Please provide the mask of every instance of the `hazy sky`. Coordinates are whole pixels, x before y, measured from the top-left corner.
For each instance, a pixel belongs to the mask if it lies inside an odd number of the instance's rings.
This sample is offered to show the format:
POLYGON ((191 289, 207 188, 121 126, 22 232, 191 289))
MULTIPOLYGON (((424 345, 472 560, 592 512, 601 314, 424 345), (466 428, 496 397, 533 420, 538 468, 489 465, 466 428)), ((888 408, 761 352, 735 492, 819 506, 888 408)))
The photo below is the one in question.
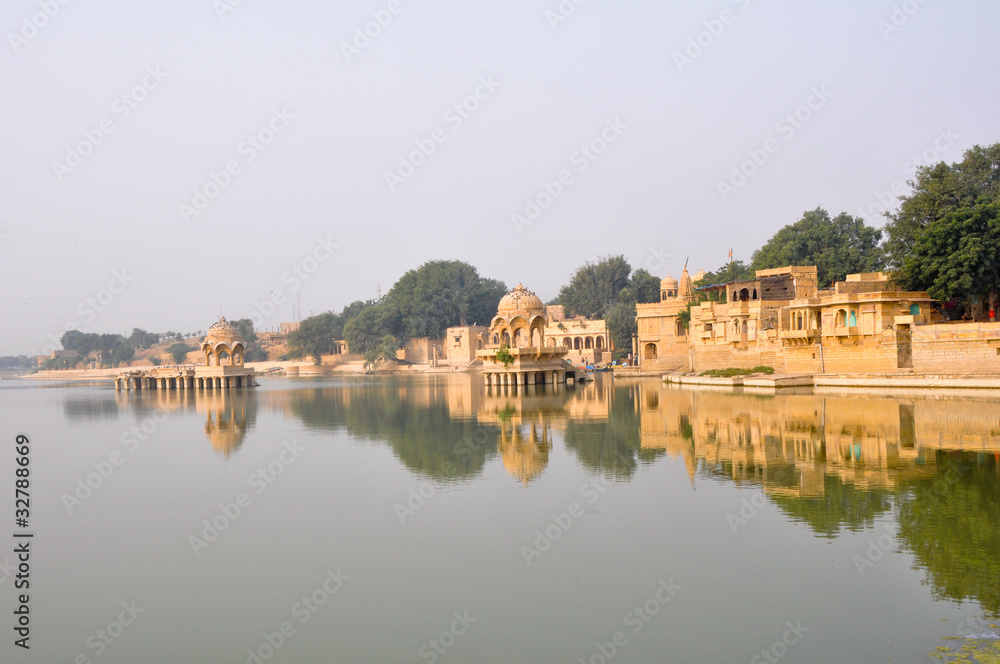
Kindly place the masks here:
POLYGON ((693 270, 718 268, 729 252, 744 260, 778 229, 816 207, 862 215, 878 226, 877 205, 913 173, 912 158, 957 161, 968 146, 1000 142, 1000 4, 983 0, 909 0, 652 2, 593 0, 475 2, 448 0, 337 2, 253 0, 177 0, 160 3, 9 0, 2 7, 0 135, 0 355, 49 351, 66 327, 96 332, 203 330, 218 316, 254 316, 267 329, 292 318, 292 301, 301 296, 303 315, 335 309, 389 288, 402 273, 431 259, 461 259, 513 287, 519 281, 548 300, 584 261, 619 253, 658 276, 677 275, 687 255, 693 270))

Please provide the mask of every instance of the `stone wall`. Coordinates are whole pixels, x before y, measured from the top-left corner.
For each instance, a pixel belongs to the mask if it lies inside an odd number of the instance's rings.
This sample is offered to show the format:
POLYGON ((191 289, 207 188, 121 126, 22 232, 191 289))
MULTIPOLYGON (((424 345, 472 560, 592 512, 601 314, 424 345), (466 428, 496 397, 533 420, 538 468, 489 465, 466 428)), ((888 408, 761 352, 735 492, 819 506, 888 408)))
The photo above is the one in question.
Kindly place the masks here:
POLYGON ((1000 323, 972 323, 918 325, 913 327, 913 368, 916 373, 974 374, 989 373, 1000 373, 1000 323))

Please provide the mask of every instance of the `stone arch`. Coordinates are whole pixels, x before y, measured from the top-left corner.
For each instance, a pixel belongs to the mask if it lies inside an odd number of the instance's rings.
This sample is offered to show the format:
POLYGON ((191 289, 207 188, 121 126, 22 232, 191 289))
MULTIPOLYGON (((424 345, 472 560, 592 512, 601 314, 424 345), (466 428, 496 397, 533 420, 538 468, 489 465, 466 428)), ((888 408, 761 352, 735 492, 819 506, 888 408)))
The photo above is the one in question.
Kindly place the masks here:
POLYGON ((575 337, 573 340, 573 349, 576 350, 580 350, 582 347, 582 338, 580 337, 575 337))
POLYGON ((651 360, 657 359, 657 347, 655 343, 646 343, 644 350, 644 359, 651 360))
POLYGON ((593 341, 593 337, 589 336, 584 338, 584 348, 587 349, 593 349, 594 345, 593 341))
POLYGON ((856 310, 852 309, 851 308, 849 316, 849 322, 848 327, 857 327, 857 314, 856 310))
POLYGON ((570 337, 564 337, 563 340, 563 347, 570 348, 572 348, 572 341, 570 337))
POLYGON ((556 341, 555 339, 551 337, 547 339, 546 345, 550 347, 555 347, 556 345, 556 341))
POLYGON ((745 301, 749 301, 750 297, 750 292, 748 288, 744 288, 739 291, 739 299, 741 302, 745 301))
POLYGON ((756 288, 754 288, 752 292, 752 300, 757 300, 758 298, 758 293, 756 288))
POLYGON ((595 346, 596 348, 602 350, 605 348, 604 337, 602 336, 598 336, 596 337, 595 346))
POLYGON ((835 319, 835 327, 846 327, 846 319, 847 313, 845 309, 840 309, 836 312, 835 319))
POLYGON ((531 345, 534 347, 542 347, 543 345, 542 334, 540 329, 536 327, 532 330, 531 335, 531 345))

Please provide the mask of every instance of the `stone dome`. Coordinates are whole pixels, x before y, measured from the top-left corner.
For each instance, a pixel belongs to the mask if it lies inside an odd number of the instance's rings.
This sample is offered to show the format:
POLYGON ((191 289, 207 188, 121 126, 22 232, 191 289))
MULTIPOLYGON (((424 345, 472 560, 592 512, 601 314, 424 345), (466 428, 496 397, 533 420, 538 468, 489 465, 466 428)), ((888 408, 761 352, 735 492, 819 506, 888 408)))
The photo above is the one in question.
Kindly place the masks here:
POLYGON ((221 344, 234 348, 237 344, 245 345, 245 341, 236 328, 222 316, 219 321, 210 326, 203 344, 213 347, 217 346, 221 344))
POLYGON ((666 278, 662 279, 660 284, 661 290, 676 290, 679 286, 679 281, 668 274, 666 278))
POLYGON ((498 315, 504 316, 509 318, 511 314, 544 314, 545 310, 544 304, 539 297, 532 292, 527 290, 522 284, 518 284, 515 288, 504 296, 500 301, 498 307, 498 315))

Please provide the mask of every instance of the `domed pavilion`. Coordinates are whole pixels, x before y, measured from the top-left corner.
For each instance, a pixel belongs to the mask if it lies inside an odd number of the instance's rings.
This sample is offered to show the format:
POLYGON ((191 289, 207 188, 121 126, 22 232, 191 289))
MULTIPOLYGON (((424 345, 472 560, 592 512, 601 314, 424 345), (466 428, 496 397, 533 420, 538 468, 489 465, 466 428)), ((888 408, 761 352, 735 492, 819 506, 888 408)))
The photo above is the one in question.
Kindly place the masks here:
POLYGON ((519 386, 566 383, 568 366, 563 360, 569 348, 545 345, 545 329, 547 322, 544 305, 540 298, 519 284, 499 301, 497 314, 491 323, 488 335, 489 344, 475 354, 483 361, 484 380, 487 386, 519 386))
POLYGON ((223 317, 209 328, 200 348, 205 358, 205 364, 200 366, 185 365, 159 366, 148 369, 125 370, 115 378, 116 390, 206 389, 211 390, 251 387, 256 386, 254 369, 244 367, 245 341, 237 329, 223 317))

